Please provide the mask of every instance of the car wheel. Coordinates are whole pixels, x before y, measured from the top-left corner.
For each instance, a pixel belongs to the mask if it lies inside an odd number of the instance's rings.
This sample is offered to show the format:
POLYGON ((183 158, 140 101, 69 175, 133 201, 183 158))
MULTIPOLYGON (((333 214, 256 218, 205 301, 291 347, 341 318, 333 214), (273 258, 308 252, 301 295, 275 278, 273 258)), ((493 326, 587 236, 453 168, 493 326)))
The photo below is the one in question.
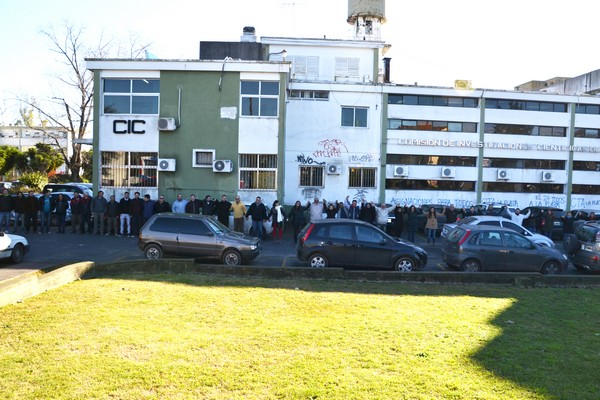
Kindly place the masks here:
POLYGON ((401 257, 401 258, 397 260, 395 264, 394 269, 399 272, 410 272, 417 268, 415 268, 415 265, 414 260, 409 257, 401 257))
POLYGON ((310 267, 315 268, 325 268, 329 265, 328 261, 326 257, 320 254, 314 254, 309 257, 308 262, 310 267))
POLYGON ((23 260, 25 252, 25 250, 22 244, 18 243, 19 244, 16 244, 11 253, 11 259, 13 263, 19 263, 23 260))
POLYGON ((574 234, 567 234, 564 239, 563 245, 564 251, 568 254, 575 254, 579 248, 579 241, 576 235, 574 234))
POLYGON ((162 250, 160 246, 155 244, 151 244, 147 246, 146 246, 144 251, 145 253, 146 258, 150 260, 156 260, 162 258, 162 250))
POLYGON ((561 267, 559 263, 555 261, 548 261, 542 266, 541 273, 544 274, 553 275, 560 274, 561 272, 561 267))
POLYGON ((242 258, 239 252, 235 250, 230 249, 225 251, 222 257, 222 263, 226 265, 232 266, 239 265, 242 263, 242 258))
POLYGON ((481 270, 481 266, 480 262, 474 259, 466 259, 461 265, 461 270, 467 272, 480 272, 481 270))

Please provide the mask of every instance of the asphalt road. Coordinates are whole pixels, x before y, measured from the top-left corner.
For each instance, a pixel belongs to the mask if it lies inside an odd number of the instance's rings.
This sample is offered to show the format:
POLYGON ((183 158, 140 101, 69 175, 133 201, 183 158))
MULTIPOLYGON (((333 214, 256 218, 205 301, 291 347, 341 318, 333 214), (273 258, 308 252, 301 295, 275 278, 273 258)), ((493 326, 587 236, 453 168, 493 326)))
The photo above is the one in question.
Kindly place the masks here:
MULTIPOLYGON (((33 234, 25 235, 30 243, 30 251, 26 254, 23 262, 15 265, 4 261, 0 263, 0 281, 29 272, 44 268, 84 261, 91 261, 99 263, 139 259, 143 259, 143 253, 137 246, 138 239, 134 237, 120 237, 73 233, 69 233, 71 227, 67 227, 67 233, 63 234, 56 233, 56 228, 49 234, 33 234)), ((306 265, 296 259, 294 245, 290 230, 285 236, 282 244, 275 244, 270 238, 264 242, 262 254, 248 265, 275 267, 301 267, 306 265)), ((448 267, 442 262, 441 253, 441 240, 434 246, 427 245, 424 237, 417 235, 416 244, 424 248, 428 253, 428 264, 425 271, 445 271, 448 267)), ((574 274, 580 273, 571 265, 568 274, 574 274)), ((558 248, 562 250, 562 242, 556 242, 558 248)))

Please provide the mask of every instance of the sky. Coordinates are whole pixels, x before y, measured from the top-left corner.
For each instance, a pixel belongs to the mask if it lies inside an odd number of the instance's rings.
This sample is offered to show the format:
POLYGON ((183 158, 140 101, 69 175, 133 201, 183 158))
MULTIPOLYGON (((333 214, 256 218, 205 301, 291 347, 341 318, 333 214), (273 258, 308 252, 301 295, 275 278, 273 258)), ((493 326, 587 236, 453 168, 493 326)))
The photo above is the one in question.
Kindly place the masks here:
MULTIPOLYGON (((244 26, 254 26, 259 40, 261 36, 344 39, 351 38, 351 27, 347 22, 348 0, 170 0, 104 0, 100 2, 87 0, 0 0, 0 56, 0 124, 11 122, 16 97, 33 97, 41 101, 60 95, 65 86, 56 79, 64 70, 46 37, 39 31, 53 28, 58 31, 68 21, 84 28, 85 44, 92 46, 103 36, 127 41, 134 36, 144 43, 151 43, 150 51, 161 59, 197 59, 200 40, 239 41, 244 26)), ((600 55, 595 44, 599 35, 596 22, 600 4, 597 0, 411 0, 386 0, 386 21, 382 29, 382 40, 393 46, 385 56, 391 57, 391 79, 393 83, 451 87, 456 79, 470 80, 475 88, 512 90, 516 86, 531 80, 546 80, 557 76, 574 77, 600 68, 600 55)))

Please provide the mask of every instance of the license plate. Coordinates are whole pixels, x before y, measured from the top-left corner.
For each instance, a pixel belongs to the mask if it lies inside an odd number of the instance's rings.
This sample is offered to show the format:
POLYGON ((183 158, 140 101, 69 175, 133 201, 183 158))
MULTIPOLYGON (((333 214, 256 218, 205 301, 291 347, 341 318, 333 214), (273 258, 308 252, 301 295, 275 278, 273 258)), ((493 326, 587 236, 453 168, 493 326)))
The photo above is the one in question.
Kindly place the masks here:
POLYGON ((555 221, 554 224, 554 226, 560 226, 560 222, 555 221))

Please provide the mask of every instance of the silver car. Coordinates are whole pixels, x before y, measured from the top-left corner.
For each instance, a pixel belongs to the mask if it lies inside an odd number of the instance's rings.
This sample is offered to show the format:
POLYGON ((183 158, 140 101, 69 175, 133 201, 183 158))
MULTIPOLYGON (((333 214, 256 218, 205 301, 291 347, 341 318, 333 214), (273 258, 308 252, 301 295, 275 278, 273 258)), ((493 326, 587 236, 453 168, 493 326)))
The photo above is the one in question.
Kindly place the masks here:
POLYGON ((442 260, 451 267, 469 272, 488 271, 531 272, 540 272, 544 274, 558 274, 566 272, 568 265, 567 256, 556 249, 536 244, 526 237, 512 230, 498 226, 474 225, 462 225, 453 230, 449 235, 442 250, 442 260))
POLYGON ((190 214, 161 213, 152 216, 144 225, 140 231, 138 246, 148 259, 158 259, 166 255, 185 256, 197 258, 209 258, 218 260, 227 265, 239 265, 257 257, 262 249, 260 241, 256 238, 232 231, 223 225, 213 216, 190 214))
POLYGON ((501 226, 515 231, 532 240, 534 243, 550 247, 555 247, 554 242, 549 238, 543 235, 531 232, 527 229, 501 216, 470 216, 452 224, 449 223, 444 226, 441 236, 445 238, 449 235, 452 230, 458 226, 469 225, 501 226))

